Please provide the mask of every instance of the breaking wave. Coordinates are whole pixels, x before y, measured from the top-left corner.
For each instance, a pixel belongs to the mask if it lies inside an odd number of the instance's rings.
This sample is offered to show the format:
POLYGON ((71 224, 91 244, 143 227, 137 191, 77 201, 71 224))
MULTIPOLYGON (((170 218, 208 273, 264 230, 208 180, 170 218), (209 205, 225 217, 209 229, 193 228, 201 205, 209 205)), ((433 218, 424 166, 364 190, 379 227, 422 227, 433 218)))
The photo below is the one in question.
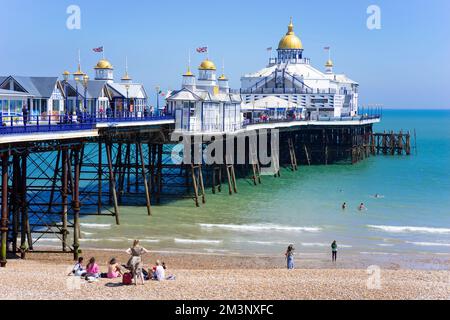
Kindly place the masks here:
POLYGON ((405 233, 409 232, 412 233, 421 233, 442 234, 450 234, 450 228, 441 228, 423 227, 401 226, 394 226, 372 225, 367 225, 368 228, 380 230, 393 233, 405 233))
POLYGON ((201 228, 210 229, 219 229, 237 231, 243 232, 248 231, 256 232, 267 231, 277 231, 298 232, 319 232, 323 229, 316 227, 293 227, 280 225, 270 224, 264 224, 244 225, 222 224, 199 224, 201 228))

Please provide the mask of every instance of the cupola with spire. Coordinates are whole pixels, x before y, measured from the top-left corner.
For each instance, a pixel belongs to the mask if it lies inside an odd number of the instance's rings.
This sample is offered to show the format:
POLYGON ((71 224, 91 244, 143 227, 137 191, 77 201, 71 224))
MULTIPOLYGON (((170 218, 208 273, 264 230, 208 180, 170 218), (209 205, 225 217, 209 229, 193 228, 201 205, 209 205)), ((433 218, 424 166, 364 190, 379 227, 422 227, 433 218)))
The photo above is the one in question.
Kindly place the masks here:
POLYGON ((196 79, 195 75, 191 72, 190 67, 188 67, 187 72, 184 74, 183 75, 182 87, 191 90, 195 90, 196 84, 196 79))
POLYGON ((228 94, 230 91, 229 83, 228 79, 225 75, 225 65, 223 62, 222 74, 218 79, 219 92, 222 93, 228 94))
POLYGON ((126 56, 125 72, 125 73, 121 80, 123 84, 124 83, 128 84, 132 83, 132 79, 129 75, 128 70, 128 60, 126 56))
POLYGON ((299 37, 295 34, 293 21, 291 16, 290 24, 288 26, 288 31, 284 37, 280 40, 279 45, 277 50, 278 52, 278 63, 292 62, 299 61, 297 60, 302 59, 303 53, 304 48, 302 42, 299 37))
POLYGON ((334 63, 333 62, 331 59, 328 59, 325 65, 327 75, 328 74, 332 74, 333 72, 334 63))

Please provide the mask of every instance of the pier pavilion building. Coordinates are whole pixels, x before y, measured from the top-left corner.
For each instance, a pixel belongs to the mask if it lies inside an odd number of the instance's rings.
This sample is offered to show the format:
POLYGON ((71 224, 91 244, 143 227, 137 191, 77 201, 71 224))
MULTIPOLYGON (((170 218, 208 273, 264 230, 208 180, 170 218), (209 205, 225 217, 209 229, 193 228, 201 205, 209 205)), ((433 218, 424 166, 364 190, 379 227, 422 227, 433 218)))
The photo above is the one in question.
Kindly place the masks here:
POLYGON ((264 109, 273 117, 286 114, 290 110, 305 117, 309 120, 315 120, 356 116, 358 109, 358 83, 352 80, 345 75, 334 73, 334 62, 330 58, 325 64, 325 69, 322 71, 313 67, 310 59, 304 56, 304 47, 300 38, 296 35, 292 18, 286 34, 279 42, 276 58, 270 58, 269 63, 265 68, 253 73, 245 74, 241 79, 241 93, 244 105, 243 109, 249 111, 253 109, 264 109))
POLYGON ((114 76, 114 68, 110 62, 105 59, 101 59, 94 68, 95 74, 94 79, 90 79, 81 69, 79 66, 77 71, 73 74, 73 80, 69 79, 71 74, 67 70, 64 74, 65 79, 60 82, 64 93, 67 98, 67 110, 71 113, 77 110, 77 104, 79 110, 84 110, 84 106, 90 114, 106 113, 108 109, 113 113, 123 113, 127 112, 136 113, 142 113, 147 105, 148 96, 143 85, 133 81, 128 72, 128 66, 124 76, 116 83, 114 76))
POLYGON ((213 61, 206 59, 201 64, 198 69, 199 73, 198 80, 189 68, 182 78, 182 87, 180 90, 169 92, 167 99, 168 112, 175 115, 175 130, 186 132, 233 132, 240 129, 242 124, 241 105, 242 101, 240 95, 231 93, 228 79, 223 73, 218 79, 216 73, 217 69, 213 61))
POLYGON ((12 116, 22 114, 24 105, 28 110, 29 115, 36 115, 58 113, 64 111, 64 97, 63 92, 57 77, 40 77, 18 76, 6 76, 0 77, 0 88, 3 92, 2 104, 2 116, 12 116))

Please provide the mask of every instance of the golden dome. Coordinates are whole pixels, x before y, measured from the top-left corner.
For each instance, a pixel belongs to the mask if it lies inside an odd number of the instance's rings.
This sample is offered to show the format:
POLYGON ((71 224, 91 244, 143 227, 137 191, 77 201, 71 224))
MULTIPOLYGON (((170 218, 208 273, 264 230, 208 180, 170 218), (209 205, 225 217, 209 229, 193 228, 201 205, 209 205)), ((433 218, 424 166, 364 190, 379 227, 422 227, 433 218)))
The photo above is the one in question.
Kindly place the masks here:
POLYGON ((208 59, 205 59, 201 64, 199 68, 199 70, 213 70, 213 71, 217 70, 215 64, 213 62, 208 59))
POLYGON ((70 75, 70 72, 68 71, 64 71, 63 75, 67 75, 65 76, 70 75))
POLYGON ((280 41, 278 49, 285 50, 293 49, 298 50, 304 49, 301 41, 299 37, 296 36, 294 30, 294 26, 291 17, 291 21, 288 27, 288 31, 286 35, 280 41))
POLYGON ((220 80, 224 81, 228 80, 226 76, 223 74, 217 79, 220 80))
POLYGON ((95 68, 96 69, 111 69, 112 71, 113 67, 109 61, 105 59, 101 59, 97 64, 95 68))
POLYGON ((333 61, 330 59, 326 62, 325 66, 328 68, 330 68, 334 66, 333 61))

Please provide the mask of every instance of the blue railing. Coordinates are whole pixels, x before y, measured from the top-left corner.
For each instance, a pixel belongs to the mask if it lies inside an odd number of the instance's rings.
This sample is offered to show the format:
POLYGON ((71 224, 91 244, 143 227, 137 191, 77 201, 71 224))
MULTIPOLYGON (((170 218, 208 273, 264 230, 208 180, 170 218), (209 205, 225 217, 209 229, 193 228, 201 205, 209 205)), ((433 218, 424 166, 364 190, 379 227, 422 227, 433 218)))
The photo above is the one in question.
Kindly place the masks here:
POLYGON ((0 135, 55 132, 68 131, 88 130, 96 128, 97 124, 102 123, 146 122, 168 120, 172 120, 175 118, 170 115, 155 115, 140 113, 121 112, 123 113, 99 113, 95 115, 91 115, 87 113, 79 113, 76 115, 63 114, 46 116, 30 116, 19 114, 10 114, 6 115, 0 114, 0 135))
POLYGON ((321 121, 319 122, 326 121, 333 122, 356 121, 362 121, 382 119, 380 115, 360 115, 362 116, 348 117, 321 117, 318 119, 292 118, 294 117, 280 118, 268 118, 262 119, 258 118, 254 119, 248 119, 244 121, 243 126, 244 127, 251 125, 264 124, 288 123, 297 122, 316 122, 321 121))

